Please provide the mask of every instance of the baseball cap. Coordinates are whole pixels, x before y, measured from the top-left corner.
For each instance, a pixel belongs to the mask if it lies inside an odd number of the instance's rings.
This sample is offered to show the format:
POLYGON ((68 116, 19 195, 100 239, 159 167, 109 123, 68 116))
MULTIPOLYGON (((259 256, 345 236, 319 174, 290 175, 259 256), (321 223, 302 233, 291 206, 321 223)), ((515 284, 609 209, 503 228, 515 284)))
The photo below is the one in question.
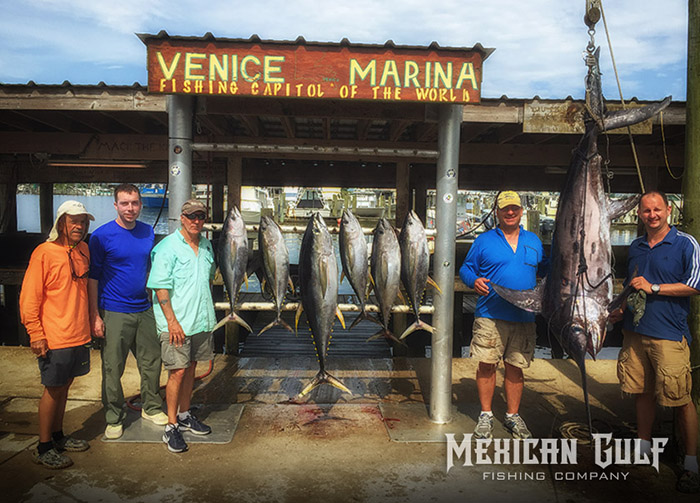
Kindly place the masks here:
POLYGON ((499 195, 497 199, 497 206, 500 210, 508 206, 513 205, 520 207, 522 207, 520 196, 516 192, 512 191, 502 191, 499 195))
POLYGON ((201 201, 194 199, 190 199, 185 202, 182 206, 181 213, 187 215, 199 211, 207 213, 206 206, 201 201))
POLYGON ((57 210, 56 217, 54 224, 46 241, 55 241, 59 236, 57 225, 61 216, 66 215, 87 215, 90 221, 94 221, 95 217, 90 213, 88 212, 83 203, 73 200, 68 200, 61 204, 57 210))

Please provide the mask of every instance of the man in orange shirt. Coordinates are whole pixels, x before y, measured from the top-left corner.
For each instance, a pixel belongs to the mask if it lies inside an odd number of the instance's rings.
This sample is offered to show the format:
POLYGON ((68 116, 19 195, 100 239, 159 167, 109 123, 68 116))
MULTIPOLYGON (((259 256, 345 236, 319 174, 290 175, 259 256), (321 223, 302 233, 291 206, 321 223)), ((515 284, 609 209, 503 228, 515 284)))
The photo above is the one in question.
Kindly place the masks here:
POLYGON ((90 368, 88 344, 91 340, 89 320, 87 282, 89 263, 89 249, 84 240, 89 228, 89 220, 95 220, 82 203, 75 201, 66 201, 58 208, 55 223, 46 242, 39 245, 32 254, 23 282, 20 297, 20 309, 22 320, 30 337, 32 351, 37 357, 44 391, 39 403, 39 445, 34 454, 34 461, 51 469, 66 468, 74 462, 63 451, 86 451, 89 447, 87 442, 63 434, 63 420, 69 389, 75 377, 87 374, 90 368))

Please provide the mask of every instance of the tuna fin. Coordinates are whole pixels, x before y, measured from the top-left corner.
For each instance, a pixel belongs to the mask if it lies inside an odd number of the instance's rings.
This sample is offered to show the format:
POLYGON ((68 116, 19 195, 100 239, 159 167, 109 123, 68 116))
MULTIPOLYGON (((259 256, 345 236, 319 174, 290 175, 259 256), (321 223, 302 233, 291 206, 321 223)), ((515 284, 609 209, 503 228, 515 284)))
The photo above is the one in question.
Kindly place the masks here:
POLYGON ((427 280, 428 284, 429 284, 434 287, 435 290, 441 295, 442 295, 442 292, 440 288, 434 280, 429 276, 428 276, 427 280))
POLYGON ((326 291, 328 286, 328 282, 329 280, 327 272, 328 272, 326 267, 323 266, 327 265, 322 262, 320 264, 319 271, 320 279, 319 277, 322 296, 325 298, 326 291))
POLYGON ((347 329, 346 328, 344 317, 342 313, 339 308, 340 307, 336 307, 336 309, 335 313, 337 317, 341 323, 343 329, 347 329))
POLYGON ((410 334, 415 331, 420 330, 424 330, 431 333, 431 334, 435 333, 435 329, 430 325, 424 322, 419 319, 417 319, 414 323, 409 326, 401 335, 398 339, 403 339, 410 334))
POLYGON ((402 304, 406 304, 406 299, 402 293, 400 289, 398 292, 398 296, 402 304))
POLYGON ((388 329, 383 328, 372 336, 367 339, 366 342, 369 342, 383 337, 389 340, 391 340, 405 347, 406 347, 406 343, 396 338, 394 334, 388 329))
POLYGON ((514 290, 500 286, 491 282, 490 285, 496 292, 501 297, 515 306, 530 312, 538 313, 542 312, 543 298, 546 280, 537 285, 536 287, 530 290, 514 290))
POLYGON ((603 122, 606 130, 610 130, 633 125, 651 118, 664 109, 671 103, 671 98, 669 95, 661 102, 646 106, 629 108, 612 112, 607 112, 604 117, 603 122))
POLYGON ((620 200, 612 200, 608 199, 608 212, 610 220, 617 218, 625 214, 635 207, 638 203, 641 197, 640 195, 636 195, 620 200))
POLYGON ((341 381, 324 371, 319 371, 309 384, 300 392, 297 398, 301 398, 315 388, 324 383, 327 383, 347 393, 352 395, 352 393, 341 381))
POLYGON ((370 315, 364 310, 362 311, 361 311, 359 315, 358 315, 350 326, 348 330, 350 330, 353 328, 363 320, 367 320, 381 325, 378 320, 370 315))
POLYGON ((265 292, 266 282, 266 278, 263 277, 261 284, 261 292, 265 292))
POLYGON ((281 318, 277 318, 264 327, 257 335, 259 336, 266 331, 271 328, 275 326, 282 326, 284 327, 292 333, 295 333, 294 329, 285 321, 281 318))
POLYGON ((246 290, 250 289, 249 288, 248 279, 247 273, 244 273, 244 279, 246 286, 246 290))
POLYGON ((294 333, 295 331, 295 336, 298 336, 298 323, 301 315, 303 311, 303 306, 301 302, 299 302, 297 310, 295 316, 295 328, 294 333))
POLYGON ((239 316, 235 312, 231 312, 229 315, 223 318, 218 322, 212 330, 212 333, 219 329, 219 328, 223 326, 230 321, 235 323, 241 326, 247 330, 252 334, 252 330, 248 323, 239 316))
POLYGON ((373 278, 371 273, 369 273, 369 276, 371 287, 375 286, 375 282, 373 278))
POLYGON ((339 283, 342 283, 344 278, 345 278, 345 274, 344 271, 345 270, 341 271, 341 275, 340 278, 339 283))
POLYGON ((292 291, 292 294, 295 295, 295 289, 294 284, 290 276, 288 279, 288 284, 292 291))

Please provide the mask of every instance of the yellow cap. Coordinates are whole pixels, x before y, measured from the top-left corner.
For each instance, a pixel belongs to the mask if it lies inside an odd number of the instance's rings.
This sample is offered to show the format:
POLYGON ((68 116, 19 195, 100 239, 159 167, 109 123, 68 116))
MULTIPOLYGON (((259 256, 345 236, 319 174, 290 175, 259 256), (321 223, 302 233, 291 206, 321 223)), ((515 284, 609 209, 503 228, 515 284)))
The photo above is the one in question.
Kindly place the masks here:
POLYGON ((520 196, 516 192, 512 191, 502 191, 499 195, 497 199, 497 206, 500 210, 508 206, 513 205, 520 207, 522 207, 520 196))

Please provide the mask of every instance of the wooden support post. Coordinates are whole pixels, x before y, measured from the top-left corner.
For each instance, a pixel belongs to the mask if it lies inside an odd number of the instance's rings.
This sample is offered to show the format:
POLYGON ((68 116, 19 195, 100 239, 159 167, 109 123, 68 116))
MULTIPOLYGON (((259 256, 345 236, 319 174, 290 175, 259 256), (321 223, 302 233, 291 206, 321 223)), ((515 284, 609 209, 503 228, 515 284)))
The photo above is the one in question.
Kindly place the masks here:
POLYGON ((410 172, 409 163, 406 161, 401 161, 396 163, 396 209, 395 222, 397 228, 401 228, 410 209, 410 203, 409 182, 410 172))
MULTIPOLYGON (((684 231, 696 236, 700 234, 700 78, 699 74, 700 70, 700 4, 696 1, 688 1, 688 40, 687 93, 685 147, 685 168, 683 182, 684 210, 684 231)), ((700 416, 700 355, 700 296, 694 296, 691 301, 691 311, 689 321, 690 332, 693 336, 690 359, 691 367, 696 369, 693 373, 692 393, 693 401, 700 416)))
POLYGON ((228 192, 227 196, 228 208, 231 208, 234 204, 240 208, 241 202, 242 173, 243 169, 243 158, 239 156, 229 156, 227 159, 227 180, 228 192))
POLYGON ((42 234, 48 234, 52 227, 54 222, 53 193, 53 183, 40 183, 40 214, 41 230, 42 234))
POLYGON ((13 233, 17 231, 17 212, 16 201, 17 185, 15 181, 14 183, 0 184, 0 234, 5 233, 13 233))
POLYGON ((415 184, 414 203, 414 210, 422 221, 425 223, 426 219, 427 210, 427 184, 423 181, 417 179, 415 184))

